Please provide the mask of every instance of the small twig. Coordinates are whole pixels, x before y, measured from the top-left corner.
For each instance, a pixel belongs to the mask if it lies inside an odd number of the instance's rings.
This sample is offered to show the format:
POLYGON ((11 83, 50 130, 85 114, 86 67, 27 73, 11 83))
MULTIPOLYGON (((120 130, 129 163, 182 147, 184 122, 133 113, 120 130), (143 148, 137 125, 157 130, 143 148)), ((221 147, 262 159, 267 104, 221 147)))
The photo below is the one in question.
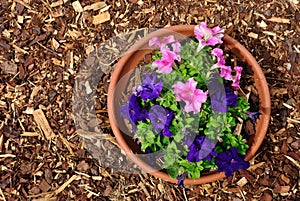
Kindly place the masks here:
POLYGON ((10 43, 10 44, 15 50, 24 54, 28 54, 29 53, 16 45, 12 43, 10 43))
POLYGON ((59 136, 66 147, 72 156, 76 156, 75 155, 67 139, 66 138, 65 139, 63 135, 59 133, 59 136))
POLYGON ((2 198, 0 199, 6 201, 5 195, 3 193, 2 189, 0 187, 0 193, 2 198))
POLYGON ((8 157, 14 158, 17 156, 13 154, 0 154, 0 158, 10 158, 8 157))
POLYGON ((300 166, 299 162, 298 162, 291 157, 286 155, 284 156, 288 159, 300 170, 300 166))
POLYGON ((73 181, 78 179, 82 177, 78 175, 74 175, 61 186, 53 192, 45 196, 46 198, 50 198, 53 197, 53 196, 58 194, 64 190, 67 186, 73 182, 73 181))
POLYGON ((31 10, 32 10, 31 6, 21 0, 12 0, 18 3, 31 10))
POLYGON ((185 188, 183 188, 183 193, 185 200, 186 201, 188 201, 185 190, 185 188))
POLYGON ((106 109, 104 110, 100 109, 98 110, 96 110, 96 114, 103 113, 107 113, 109 111, 106 109))
POLYGON ((1 134, 0 139, 0 154, 2 151, 4 139, 4 136, 5 135, 1 134))
POLYGON ((61 57, 62 55, 56 52, 51 49, 46 47, 40 43, 38 42, 36 43, 46 50, 61 57))
POLYGON ((299 123, 300 125, 300 121, 290 118, 287 118, 288 121, 295 123, 299 123))

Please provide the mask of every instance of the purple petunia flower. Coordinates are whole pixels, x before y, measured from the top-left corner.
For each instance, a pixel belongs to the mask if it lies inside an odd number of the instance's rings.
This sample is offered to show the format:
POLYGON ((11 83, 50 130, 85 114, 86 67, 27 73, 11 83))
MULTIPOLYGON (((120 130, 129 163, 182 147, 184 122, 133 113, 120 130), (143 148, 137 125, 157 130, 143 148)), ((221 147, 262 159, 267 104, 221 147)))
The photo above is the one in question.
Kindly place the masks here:
POLYGON ((229 86, 225 87, 225 91, 223 86, 218 77, 220 76, 219 75, 215 73, 213 74, 212 75, 210 81, 208 85, 208 88, 211 100, 211 107, 214 111, 219 112, 227 112, 228 110, 227 106, 234 107, 236 107, 238 103, 237 102, 237 96, 233 90, 232 92, 229 86))
POLYGON ((194 141, 189 148, 190 149, 187 155, 187 160, 190 162, 198 162, 203 159, 206 160, 211 160, 212 158, 212 156, 216 156, 216 152, 212 150, 215 146, 217 144, 210 139, 205 136, 196 136, 196 137, 194 140, 194 141))
POLYGON ((246 111, 244 112, 247 116, 248 114, 248 116, 253 122, 257 122, 256 121, 259 117, 261 114, 260 112, 254 112, 246 111))
POLYGON ((135 95, 131 95, 129 98, 129 102, 120 107, 120 116, 129 120, 134 127, 134 130, 137 123, 139 121, 144 121, 147 117, 148 119, 148 112, 145 108, 144 109, 140 103, 141 100, 135 95))
POLYGON ((229 86, 228 85, 225 89, 226 93, 226 102, 228 106, 232 107, 236 107, 238 104, 237 100, 238 96, 234 91, 231 91, 229 86))
POLYGON ((152 100, 158 97, 159 97, 160 93, 162 89, 163 84, 163 80, 161 79, 160 81, 157 77, 156 74, 146 74, 141 86, 134 87, 133 90, 137 92, 136 95, 136 96, 140 97, 145 101, 148 99, 152 100))
POLYGON ((198 53, 204 46, 214 46, 217 44, 221 44, 223 43, 222 38, 224 35, 224 29, 223 29, 219 27, 218 26, 211 29, 207 27, 207 23, 206 22, 202 22, 202 23, 196 26, 195 25, 194 33, 197 38, 199 41, 199 45, 197 49, 198 53))
POLYGON ((215 73, 211 74, 210 80, 208 84, 208 89, 210 97, 211 106, 212 110, 213 110, 217 112, 221 112, 223 113, 228 111, 226 101, 226 92, 225 92, 223 83, 221 81, 220 76, 218 73, 215 73))
POLYGON ((185 127, 182 131, 182 132, 184 135, 184 137, 182 141, 183 145, 187 145, 189 147, 191 146, 195 138, 195 133, 193 136, 190 129, 185 129, 185 127))
POLYGON ((184 181, 187 175, 187 171, 186 170, 183 174, 182 173, 180 177, 177 177, 178 182, 177 185, 179 187, 184 187, 184 181))
POLYGON ((221 172, 225 172, 226 177, 231 177, 229 176, 233 175, 231 174, 239 169, 247 170, 245 169, 249 168, 250 164, 249 162, 244 161, 244 156, 238 153, 238 149, 235 147, 231 147, 230 149, 224 152, 219 153, 216 157, 215 160, 215 162, 218 167, 218 171, 221 172))
POLYGON ((149 118, 154 128, 159 135, 163 135, 168 137, 172 137, 173 135, 169 129, 171 123, 174 115, 173 111, 167 109, 159 105, 156 105, 152 106, 149 112, 149 118))

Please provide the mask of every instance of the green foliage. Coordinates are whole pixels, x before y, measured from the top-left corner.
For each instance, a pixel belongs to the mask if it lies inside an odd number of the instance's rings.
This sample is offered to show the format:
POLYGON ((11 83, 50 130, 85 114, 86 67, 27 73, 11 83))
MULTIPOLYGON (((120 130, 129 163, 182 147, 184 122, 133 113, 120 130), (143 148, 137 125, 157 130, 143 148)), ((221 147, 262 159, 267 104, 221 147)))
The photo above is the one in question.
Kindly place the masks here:
POLYGON ((235 116, 241 117, 241 118, 245 120, 248 117, 244 112, 250 109, 250 106, 248 102, 245 98, 241 97, 238 97, 237 102, 238 100, 238 105, 236 107, 232 108, 233 107, 228 107, 228 112, 235 116))
POLYGON ((216 149, 217 152, 222 152, 227 150, 231 148, 232 147, 237 147, 240 154, 245 155, 247 150, 249 147, 245 139, 244 140, 242 135, 236 135, 231 133, 227 133, 227 134, 222 136, 222 138, 223 142, 218 144, 217 148, 216 149))

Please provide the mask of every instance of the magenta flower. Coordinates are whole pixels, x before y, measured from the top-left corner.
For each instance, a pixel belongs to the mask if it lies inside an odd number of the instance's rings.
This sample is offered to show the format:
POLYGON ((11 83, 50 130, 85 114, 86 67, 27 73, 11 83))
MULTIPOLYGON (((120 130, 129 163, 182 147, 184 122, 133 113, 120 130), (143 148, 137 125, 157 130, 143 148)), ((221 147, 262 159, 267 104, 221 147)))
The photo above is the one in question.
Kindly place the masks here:
POLYGON ((150 48, 152 46, 156 46, 162 49, 167 47, 169 49, 167 46, 167 45, 171 45, 172 49, 172 51, 177 53, 180 52, 180 46, 181 46, 179 42, 175 39, 173 35, 169 35, 171 36, 164 37, 162 42, 159 41, 158 37, 153 37, 150 41, 149 39, 149 44, 150 48))
POLYGON ((157 72, 160 73, 165 74, 169 74, 172 70, 172 66, 175 60, 180 61, 181 61, 181 57, 174 52, 169 50, 168 48, 164 48, 161 50, 162 56, 162 58, 153 62, 152 65, 158 67, 158 68, 157 72))
POLYGON ((214 46, 217 44, 221 44, 224 42, 221 40, 224 35, 224 29, 223 29, 219 27, 218 26, 211 29, 207 27, 207 23, 205 22, 203 22, 199 25, 195 26, 194 33, 197 38, 199 41, 199 45, 197 49, 197 51, 199 51, 205 46, 214 46))
POLYGON ((223 50, 219 48, 213 48, 215 49, 211 50, 211 54, 217 57, 217 63, 216 65, 220 67, 221 66, 225 65, 225 60, 223 56, 223 50))
POLYGON ((237 91, 239 84, 239 83, 241 76, 242 70, 243 68, 239 66, 235 66, 234 69, 236 72, 235 78, 232 84, 232 88, 233 86, 237 91))
POLYGON ((232 75, 231 77, 232 70, 230 66, 227 66, 223 65, 225 66, 221 66, 220 72, 220 76, 225 78, 227 80, 232 80, 232 75))
POLYGON ((149 40, 149 45, 150 47, 155 46, 161 47, 162 43, 158 40, 158 37, 153 37, 153 38, 149 40))
POLYGON ((185 103, 186 104, 184 109, 186 112, 190 112, 192 111, 195 113, 193 114, 199 113, 202 105, 206 100, 207 99, 208 91, 204 92, 200 89, 196 89, 197 83, 193 78, 189 78, 186 83, 180 82, 176 83, 178 84, 173 85, 174 91, 175 96, 176 94, 176 101, 178 101, 183 100, 185 103))
POLYGON ((211 67, 211 69, 220 68, 220 76, 225 78, 227 80, 232 80, 232 75, 231 77, 232 70, 230 66, 226 66, 225 64, 225 60, 223 56, 223 50, 219 48, 213 48, 215 49, 211 50, 211 54, 217 57, 217 63, 211 67))
POLYGON ((179 54, 175 54, 179 52, 180 52, 180 43, 175 39, 173 35, 171 35, 164 38, 162 42, 159 41, 157 37, 152 38, 149 42, 149 46, 154 46, 154 45, 160 48, 160 52, 162 53, 162 58, 153 62, 152 65, 158 67, 158 68, 157 72, 160 73, 165 74, 169 74, 172 70, 172 66, 175 60, 180 61, 181 61, 181 58, 179 54), (170 45, 172 48, 172 52, 169 47, 170 45))

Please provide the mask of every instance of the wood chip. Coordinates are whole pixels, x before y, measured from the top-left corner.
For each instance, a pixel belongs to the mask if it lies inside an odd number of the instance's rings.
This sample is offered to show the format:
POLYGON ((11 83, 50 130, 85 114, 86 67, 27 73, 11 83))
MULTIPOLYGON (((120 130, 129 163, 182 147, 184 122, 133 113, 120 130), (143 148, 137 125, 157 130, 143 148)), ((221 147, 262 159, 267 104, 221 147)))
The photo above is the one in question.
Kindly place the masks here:
POLYGON ((46 198, 50 198, 54 196, 55 195, 59 194, 61 192, 70 184, 75 180, 79 179, 80 178, 82 177, 78 175, 73 175, 72 177, 61 186, 53 192, 45 196, 46 198))
POLYGON ((251 32, 247 35, 250 37, 256 39, 258 38, 258 34, 251 32))
POLYGON ((300 169, 300 165, 299 162, 292 158, 292 157, 285 155, 285 157, 291 161, 298 169, 300 169))
POLYGON ((248 181, 245 177, 242 177, 237 183, 238 186, 242 187, 249 182, 248 181))
POLYGON ((13 158, 17 156, 13 154, 0 154, 0 158, 13 158))
POLYGON ((17 16, 17 19, 18 23, 22 24, 24 21, 24 17, 22 16, 17 16))
POLYGON ((53 7, 51 8, 59 6, 63 4, 63 1, 61 0, 54 2, 50 4, 50 7, 53 7))
POLYGON ((98 2, 94 3, 95 4, 85 6, 83 9, 85 11, 91 10, 96 11, 103 8, 107 6, 108 5, 104 2, 98 2))
POLYGON ((21 0, 13 0, 13 1, 18 3, 22 5, 27 8, 32 10, 31 6, 28 5, 28 4, 21 0))
POLYGON ((281 18, 277 17, 272 17, 269 19, 266 20, 268 21, 280 23, 285 23, 290 24, 290 19, 281 18))
POLYGON ((47 140, 50 140, 54 138, 55 136, 55 135, 50 126, 42 110, 40 109, 33 111, 33 116, 35 121, 42 130, 43 131, 45 136, 47 140))
POLYGON ((12 43, 9 43, 9 45, 11 45, 16 51, 24 54, 28 54, 29 53, 16 45, 12 43))
POLYGON ((79 1, 74 1, 72 4, 73 8, 75 11, 80 13, 83 12, 83 9, 79 1))
POLYGON ((42 198, 34 199, 31 201, 57 201, 58 200, 57 197, 53 197, 51 198, 42 198))
POLYGON ((272 36, 276 36, 276 33, 268 31, 263 31, 264 34, 272 36))
POLYGON ((10 61, 6 61, 1 64, 0 65, 0 69, 3 70, 4 73, 15 75, 17 73, 18 69, 18 68, 17 64, 14 63, 10 61))
POLYGON ((290 188, 290 186, 280 186, 280 190, 279 193, 281 193, 281 194, 289 192, 290 188))
POLYGON ((92 179, 95 180, 102 180, 103 177, 101 176, 92 176, 92 179))
POLYGON ((151 197, 147 189, 143 183, 141 181, 138 185, 140 188, 141 186, 141 188, 144 192, 146 195, 146 196, 151 198, 151 197))
POLYGON ((58 0, 58 1, 51 3, 50 7, 56 7, 62 5, 68 1, 69 0, 58 0))
POLYGON ((249 171, 252 171, 264 165, 265 163, 266 162, 261 162, 257 164, 255 164, 253 165, 248 168, 249 171))
POLYGON ((5 195, 3 193, 2 189, 0 187, 0 194, 2 198, 1 199, 5 201, 6 201, 5 195))
POLYGON ((257 24, 262 28, 266 28, 268 26, 265 22, 263 19, 260 23, 257 24))
POLYGON ((75 156, 75 155, 67 139, 65 138, 64 137, 64 136, 59 133, 59 135, 62 141, 67 148, 71 155, 74 156, 75 156))
POLYGON ((35 137, 40 136, 39 133, 35 132, 24 132, 19 136, 26 137, 35 137))
POLYGON ((270 89, 270 92, 271 96, 283 95, 288 93, 287 88, 276 88, 274 87, 270 89))
POLYGON ((3 141, 4 137, 3 134, 1 134, 0 139, 0 154, 2 151, 3 145, 3 141))
POLYGON ((56 41, 55 38, 52 38, 52 45, 56 51, 58 49, 60 45, 59 42, 56 41))
POLYGON ((283 174, 281 174, 280 177, 286 184, 289 184, 290 183, 290 179, 283 174))
POLYGON ((110 16, 109 12, 103 12, 105 13, 101 13, 95 16, 93 16, 93 21, 91 22, 95 25, 97 25, 105 22, 110 20, 110 16))
POLYGON ((286 103, 283 103, 283 106, 287 107, 289 109, 294 109, 294 107, 286 103))

